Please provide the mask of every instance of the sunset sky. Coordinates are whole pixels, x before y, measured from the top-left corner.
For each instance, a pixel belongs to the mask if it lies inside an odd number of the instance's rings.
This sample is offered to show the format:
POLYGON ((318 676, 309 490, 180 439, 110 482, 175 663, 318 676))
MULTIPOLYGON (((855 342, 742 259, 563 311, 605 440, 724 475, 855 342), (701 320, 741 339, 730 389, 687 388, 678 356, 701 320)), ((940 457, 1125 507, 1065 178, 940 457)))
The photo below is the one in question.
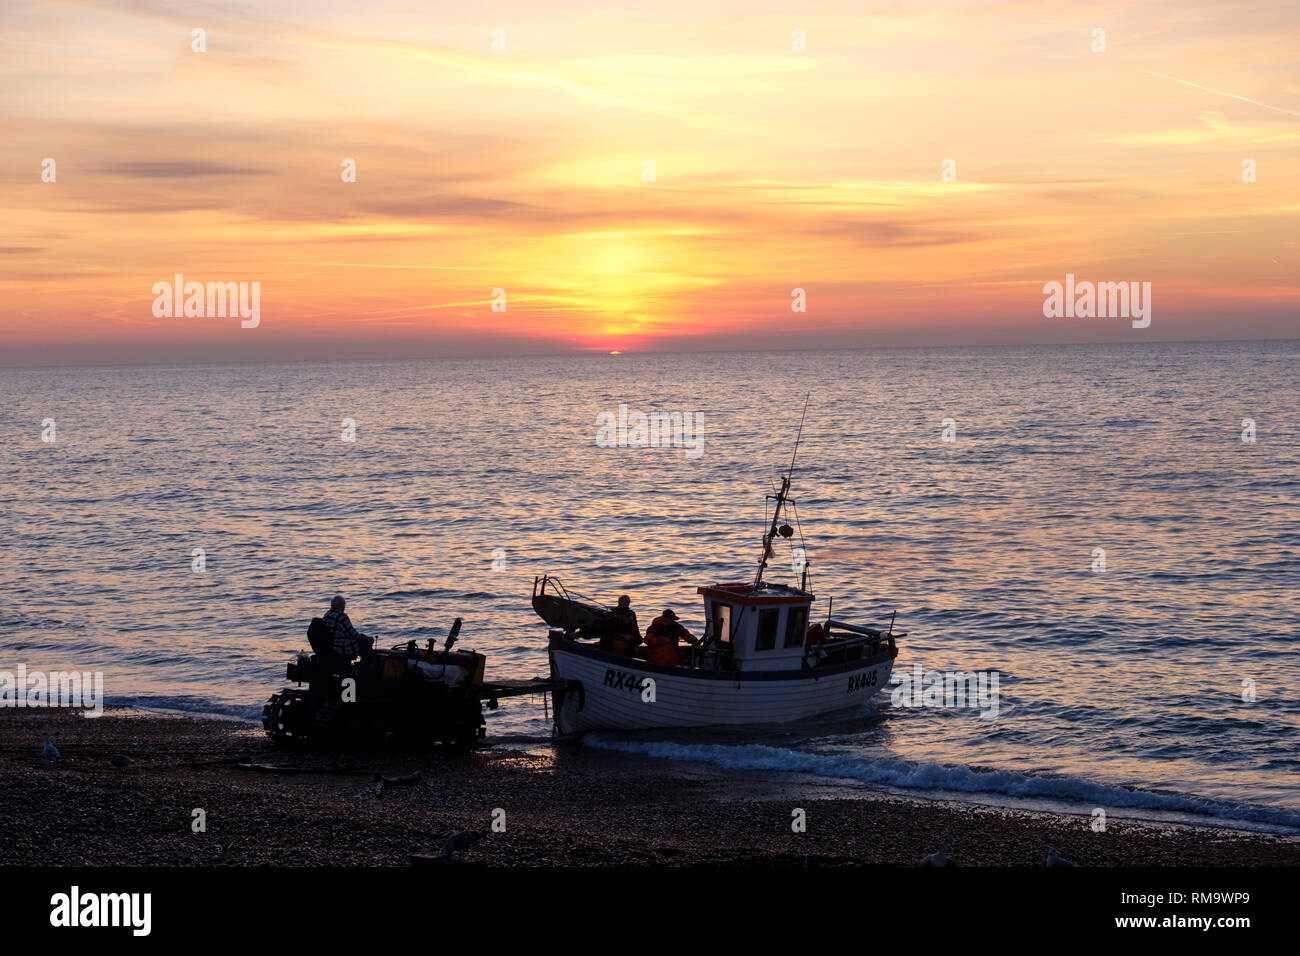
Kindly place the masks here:
POLYGON ((715 348, 921 345, 1292 337, 1300 334, 1300 6, 1293 1, 1214 3, 774 3, 758 0, 635 3, 161 2, 17 2, 6 3, 0 30, 0 365, 715 348), (1154 321, 1143 331, 1117 319, 1044 319, 1043 284, 1069 274, 1096 281, 1151 281, 1154 321), (151 286, 180 272, 189 280, 260 282, 261 325, 243 330, 237 318, 155 318, 151 286), (806 290, 807 313, 791 312, 792 289, 806 290), (341 181, 343 159, 356 159, 357 182, 341 181), (56 182, 41 182, 44 158, 56 160, 56 182), (193 29, 206 30, 206 52, 191 51, 193 29), (506 312, 491 311, 493 289, 506 290, 506 312), (1241 181, 1245 158, 1255 160, 1257 182, 1241 181), (946 158, 955 161, 956 183, 940 179, 946 158), (792 50, 795 29, 806 32, 806 53, 792 50), (1105 52, 1093 52, 1095 28, 1105 29, 1105 52), (655 161, 655 182, 643 182, 643 160, 655 161), (504 29, 505 51, 492 50, 495 28, 504 29))

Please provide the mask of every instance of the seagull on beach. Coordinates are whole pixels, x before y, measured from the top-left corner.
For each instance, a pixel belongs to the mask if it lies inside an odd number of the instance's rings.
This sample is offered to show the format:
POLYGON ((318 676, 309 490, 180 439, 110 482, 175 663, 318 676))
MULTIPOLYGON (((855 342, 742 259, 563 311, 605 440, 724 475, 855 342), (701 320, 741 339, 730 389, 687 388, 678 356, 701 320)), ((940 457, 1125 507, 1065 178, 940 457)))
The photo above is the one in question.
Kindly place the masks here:
POLYGON ((1075 867, 1074 863, 1060 856, 1054 847, 1049 847, 1047 858, 1046 866, 1051 867, 1075 867))
POLYGON ((918 865, 922 867, 946 867, 950 865, 948 858, 948 848, 945 841, 936 852, 925 857, 918 865))
POLYGON ((53 761, 57 760, 60 755, 59 751, 52 742, 49 736, 46 736, 42 755, 46 760, 53 761))

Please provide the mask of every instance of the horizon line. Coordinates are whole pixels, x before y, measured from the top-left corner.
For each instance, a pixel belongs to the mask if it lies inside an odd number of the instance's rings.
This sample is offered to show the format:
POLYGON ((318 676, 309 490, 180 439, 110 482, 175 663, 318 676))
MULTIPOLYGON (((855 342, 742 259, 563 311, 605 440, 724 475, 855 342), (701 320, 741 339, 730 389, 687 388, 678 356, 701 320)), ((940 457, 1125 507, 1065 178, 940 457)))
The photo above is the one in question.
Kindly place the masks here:
POLYGON ((1291 336, 1236 339, 1107 340, 1099 341, 990 343, 978 344, 788 347, 665 349, 605 349, 577 348, 553 351, 413 356, 388 355, 361 357, 253 359, 235 359, 204 361, 172 361, 77 363, 0 365, 0 370, 43 370, 105 368, 197 367, 239 365, 276 365, 306 363, 318 364, 356 362, 462 361, 478 361, 494 359, 534 359, 588 357, 730 354, 802 353, 811 352, 859 352, 917 350, 977 350, 1031 348, 1076 348, 1090 346, 1130 346, 1139 347, 1185 345, 1242 344, 1285 342, 1300 343, 1300 335, 1291 336))

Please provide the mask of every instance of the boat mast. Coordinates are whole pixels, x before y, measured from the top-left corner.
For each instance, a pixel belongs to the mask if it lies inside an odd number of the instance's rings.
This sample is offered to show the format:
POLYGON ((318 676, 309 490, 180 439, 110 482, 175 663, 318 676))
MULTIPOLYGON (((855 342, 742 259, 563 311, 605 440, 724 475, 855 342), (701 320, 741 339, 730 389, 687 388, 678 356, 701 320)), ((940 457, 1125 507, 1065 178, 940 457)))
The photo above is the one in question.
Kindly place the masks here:
POLYGON ((790 465, 785 475, 782 476, 780 489, 774 497, 775 505, 769 529, 763 540, 763 549, 752 588, 756 591, 761 587, 763 575, 779 526, 783 506, 788 499, 791 481, 811 393, 807 393, 790 465))

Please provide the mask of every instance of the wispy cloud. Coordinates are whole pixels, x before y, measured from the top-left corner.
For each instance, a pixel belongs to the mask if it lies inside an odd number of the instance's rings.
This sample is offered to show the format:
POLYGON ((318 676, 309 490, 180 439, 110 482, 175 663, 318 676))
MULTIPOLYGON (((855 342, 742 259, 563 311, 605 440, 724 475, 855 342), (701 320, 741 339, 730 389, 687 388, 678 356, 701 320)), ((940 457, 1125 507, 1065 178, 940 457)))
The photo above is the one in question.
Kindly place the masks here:
POLYGON ((269 170, 204 161, 144 161, 111 163, 98 167, 97 171, 113 176, 121 176, 148 179, 164 179, 204 177, 269 175, 269 170))

